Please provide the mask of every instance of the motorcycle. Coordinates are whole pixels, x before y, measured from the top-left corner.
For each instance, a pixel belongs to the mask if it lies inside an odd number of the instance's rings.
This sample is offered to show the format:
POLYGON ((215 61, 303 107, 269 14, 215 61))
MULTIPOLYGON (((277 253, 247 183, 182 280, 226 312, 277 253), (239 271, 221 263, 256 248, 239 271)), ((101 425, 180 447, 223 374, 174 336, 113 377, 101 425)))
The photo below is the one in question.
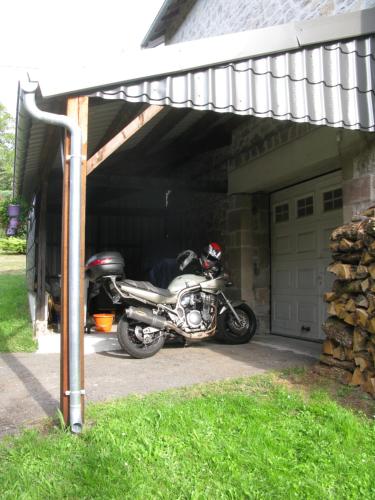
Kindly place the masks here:
POLYGON ((191 341, 199 341, 212 337, 225 343, 242 344, 250 341, 256 330, 256 318, 251 308, 242 301, 231 301, 224 292, 226 288, 232 285, 224 272, 214 273, 202 269, 201 274, 183 274, 174 278, 167 289, 157 287, 146 281, 136 281, 124 278, 124 260, 119 252, 102 252, 91 257, 86 264, 86 275, 90 281, 103 287, 113 304, 125 304, 125 310, 118 324, 117 333, 119 343, 123 350, 135 358, 147 358, 156 354, 163 346, 167 339, 183 339, 191 341))

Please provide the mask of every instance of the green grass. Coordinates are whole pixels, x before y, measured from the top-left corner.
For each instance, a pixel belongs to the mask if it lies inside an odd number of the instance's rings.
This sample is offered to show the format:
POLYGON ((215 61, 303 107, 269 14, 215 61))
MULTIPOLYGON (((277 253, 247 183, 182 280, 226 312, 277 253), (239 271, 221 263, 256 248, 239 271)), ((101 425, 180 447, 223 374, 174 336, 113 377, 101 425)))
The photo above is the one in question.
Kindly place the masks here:
POLYGON ((194 499, 249 498, 285 499, 294 498, 320 499, 375 498, 375 429, 372 421, 345 409, 330 399, 326 392, 315 392, 308 398, 275 382, 271 375, 254 378, 216 383, 141 397, 130 397, 116 402, 90 406, 87 413, 90 424, 81 436, 77 437, 56 428, 44 432, 28 431, 19 438, 12 438, 0 447, 0 481, 3 499, 76 498, 194 499))
POLYGON ((33 336, 28 307, 25 277, 25 256, 13 255, 0 255, 0 352, 31 352, 35 350, 36 346, 33 336))

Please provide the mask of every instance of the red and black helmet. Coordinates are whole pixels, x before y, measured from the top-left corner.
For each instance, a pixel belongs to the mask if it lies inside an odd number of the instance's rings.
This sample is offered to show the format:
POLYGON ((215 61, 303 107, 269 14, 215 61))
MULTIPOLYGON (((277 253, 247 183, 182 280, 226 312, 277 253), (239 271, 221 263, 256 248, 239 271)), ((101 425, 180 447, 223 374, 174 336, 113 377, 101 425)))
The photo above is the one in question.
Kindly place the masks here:
POLYGON ((206 270, 211 269, 219 264, 221 259, 222 254, 222 250, 220 244, 213 242, 208 244, 203 250, 201 257, 201 261, 202 267, 206 270))

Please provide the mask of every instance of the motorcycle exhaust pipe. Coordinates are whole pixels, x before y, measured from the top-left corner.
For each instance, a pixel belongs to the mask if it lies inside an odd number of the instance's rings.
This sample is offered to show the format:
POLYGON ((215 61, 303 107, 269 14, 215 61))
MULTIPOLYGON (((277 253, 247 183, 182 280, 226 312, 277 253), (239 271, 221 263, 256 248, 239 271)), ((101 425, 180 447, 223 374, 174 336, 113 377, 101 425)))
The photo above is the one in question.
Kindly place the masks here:
POLYGON ((187 336, 183 331, 171 322, 168 321, 164 318, 158 315, 153 314, 149 309, 143 308, 138 307, 138 308, 130 306, 125 311, 127 317, 148 325, 152 327, 156 328, 160 330, 165 329, 171 329, 184 336, 187 336))
POLYGON ((150 310, 145 308, 129 306, 125 311, 126 316, 131 319, 144 323, 159 330, 166 329, 172 330, 184 337, 191 340, 201 340, 212 336, 212 329, 209 333, 205 332, 200 334, 196 333, 193 335, 184 331, 171 322, 162 317, 163 316, 153 314, 150 310))

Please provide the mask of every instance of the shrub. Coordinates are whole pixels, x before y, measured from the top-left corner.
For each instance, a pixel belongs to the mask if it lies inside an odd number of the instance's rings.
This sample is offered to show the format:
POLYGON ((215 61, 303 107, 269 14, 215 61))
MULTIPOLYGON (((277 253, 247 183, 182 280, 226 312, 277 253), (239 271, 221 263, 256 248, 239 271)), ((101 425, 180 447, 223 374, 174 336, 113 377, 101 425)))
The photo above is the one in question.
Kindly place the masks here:
POLYGON ((25 254, 26 252, 26 240, 21 238, 14 237, 10 237, 8 238, 0 238, 0 252, 12 254, 25 254))

